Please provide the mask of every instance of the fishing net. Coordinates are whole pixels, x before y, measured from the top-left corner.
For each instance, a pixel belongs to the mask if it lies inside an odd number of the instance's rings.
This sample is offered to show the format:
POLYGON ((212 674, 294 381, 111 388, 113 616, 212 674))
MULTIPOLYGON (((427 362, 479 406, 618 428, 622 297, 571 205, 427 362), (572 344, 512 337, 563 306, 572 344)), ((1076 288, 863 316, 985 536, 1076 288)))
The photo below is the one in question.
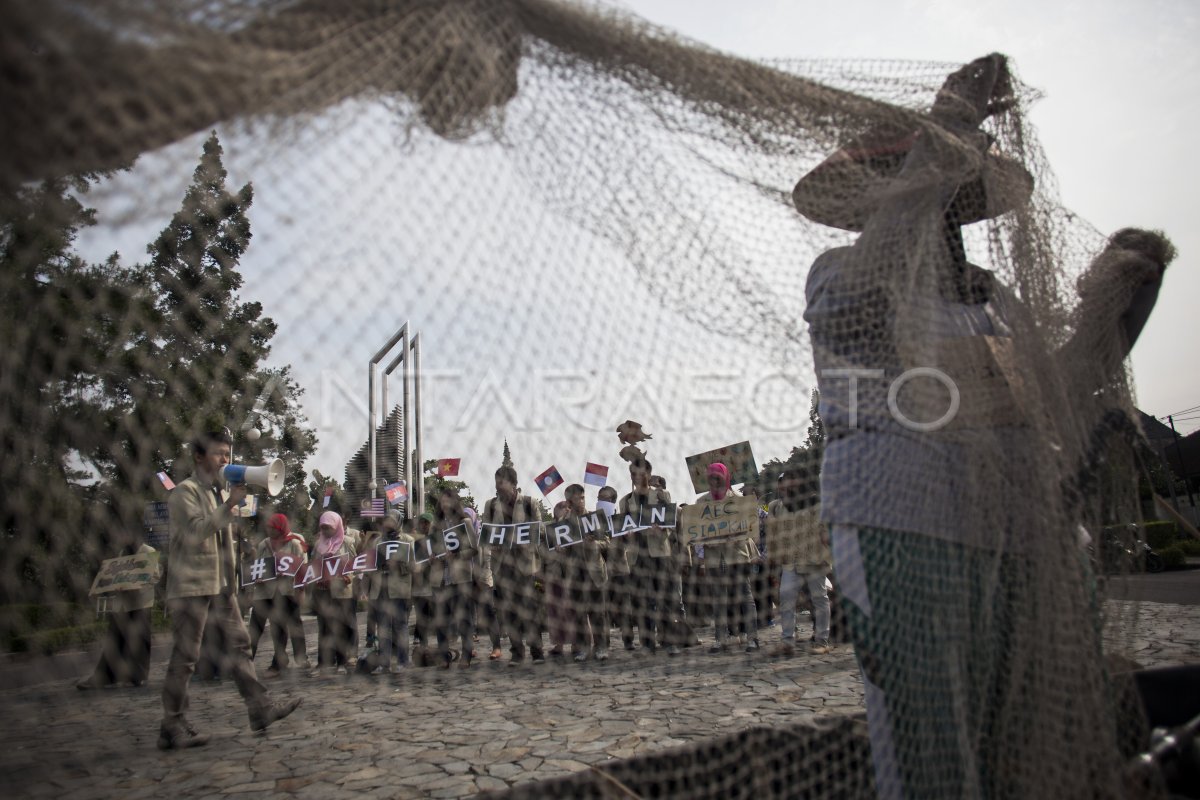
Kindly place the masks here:
MULTIPOLYGON (((329 497, 351 526, 364 527, 360 503, 405 478, 414 491, 408 513, 437 506, 415 476, 429 456, 461 455, 484 523, 550 515, 549 504, 486 511, 503 437, 517 443, 518 484, 527 496, 544 463, 615 463, 607 481, 628 493, 611 427, 629 415, 661 430, 640 448, 667 474, 675 502, 691 499, 682 456, 759 435, 780 456, 803 441, 811 381, 817 381, 825 436, 821 494, 844 621, 865 678, 871 747, 851 746, 852 761, 805 744, 803 769, 820 795, 1114 796, 1126 791, 1125 761, 1147 743, 1143 720, 1115 695, 1106 656, 1125 654, 1137 608, 1109 604, 1086 540, 1143 518, 1142 456, 1125 363, 1173 249, 1155 232, 1099 233, 1064 208, 1027 114, 1038 96, 1000 55, 967 65, 889 61, 751 61, 725 55, 603 6, 536 0, 3 3, 0 156, 4 274, 4 588, 10 640, 37 638, 31 607, 79 608, 100 559, 130 551, 122 531, 142 528, 144 508, 193 471, 185 447, 200 430, 233 426, 237 461, 256 463, 321 445, 351 463, 336 493, 296 462, 277 506, 310 540, 329 497), (341 364, 363 362, 405 318, 420 328, 428 349, 422 389, 399 403, 410 424, 424 401, 425 447, 383 406, 378 449, 364 444, 363 402, 345 403, 341 364), (152 237, 185 187, 189 163, 204 153, 171 236, 152 237), (78 237, 123 252, 123 259, 84 259, 72 249, 78 237), (148 269, 133 266, 120 237, 152 241, 148 269), (223 158, 238 167, 226 190, 223 158), (254 237, 238 215, 252 206, 254 237)), ((688 609, 675 582, 700 572, 696 553, 677 539, 665 562, 642 531, 622 545, 663 574, 627 583, 633 606, 688 609)), ((532 607, 583 577, 586 563, 543 552, 544 570, 496 551, 492 580, 532 607)), ((700 790, 660 759, 653 796, 700 790)), ((706 580, 738 593, 744 573, 711 562, 706 580)), ((711 777, 710 796, 736 796, 734 770, 711 777)), ((429 596, 457 581, 439 566, 429 596)), ((434 524, 460 522, 452 502, 434 524)))

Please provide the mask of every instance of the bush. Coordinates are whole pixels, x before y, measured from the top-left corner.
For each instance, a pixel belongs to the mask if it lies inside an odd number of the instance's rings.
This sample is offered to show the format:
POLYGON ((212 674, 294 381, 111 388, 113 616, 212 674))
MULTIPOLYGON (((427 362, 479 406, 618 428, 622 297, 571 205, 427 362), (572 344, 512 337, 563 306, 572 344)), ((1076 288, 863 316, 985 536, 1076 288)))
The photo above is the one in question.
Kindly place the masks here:
POLYGON ((1185 556, 1196 557, 1200 557, 1200 540, 1194 539, 1183 539, 1176 542, 1173 546, 1178 548, 1183 552, 1185 556))
POLYGON ((48 655, 67 649, 87 645, 101 636, 108 624, 107 618, 82 625, 40 630, 23 633, 11 632, 8 639, 9 652, 20 653, 34 653, 48 655))
POLYGON ((1157 551, 1163 560, 1166 569, 1171 569, 1178 568, 1185 565, 1186 558, 1182 549, 1174 545, 1162 549, 1161 551, 1157 551))
POLYGON ((1176 524, 1172 521, 1157 521, 1142 524, 1142 535, 1151 548, 1157 551, 1168 548, 1177 543, 1179 534, 1176 524))

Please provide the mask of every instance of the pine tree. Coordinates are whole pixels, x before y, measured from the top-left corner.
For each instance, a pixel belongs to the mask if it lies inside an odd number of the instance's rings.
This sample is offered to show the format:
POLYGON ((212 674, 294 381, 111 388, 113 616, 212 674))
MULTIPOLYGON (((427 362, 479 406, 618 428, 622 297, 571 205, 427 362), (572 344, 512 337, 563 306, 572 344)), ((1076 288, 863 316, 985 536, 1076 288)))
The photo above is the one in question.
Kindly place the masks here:
POLYGON ((203 153, 179 211, 148 250, 151 257, 149 271, 157 291, 161 326, 156 337, 154 390, 160 392, 155 407, 165 425, 165 442, 184 443, 201 429, 234 420, 240 407, 247 408, 246 384, 269 351, 269 342, 277 327, 257 302, 238 302, 237 292, 244 281, 237 267, 252 238, 247 213, 254 197, 250 183, 234 193, 228 191, 220 144, 215 133, 204 143, 203 153))

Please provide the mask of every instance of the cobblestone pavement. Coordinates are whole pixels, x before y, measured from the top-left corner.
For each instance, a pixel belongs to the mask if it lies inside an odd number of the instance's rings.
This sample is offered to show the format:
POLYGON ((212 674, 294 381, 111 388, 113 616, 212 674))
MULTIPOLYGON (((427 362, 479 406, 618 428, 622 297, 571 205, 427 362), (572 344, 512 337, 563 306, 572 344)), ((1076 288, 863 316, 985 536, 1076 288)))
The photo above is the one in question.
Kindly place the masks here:
MULTIPOLYGON (((617 648, 609 662, 525 664, 511 669, 506 661, 477 663, 466 670, 411 669, 400 678, 352 676, 312 679, 294 669, 270 684, 276 696, 303 696, 304 704, 296 714, 259 735, 249 732, 243 704, 231 682, 192 684, 189 718, 213 740, 203 749, 163 753, 155 749, 166 646, 159 642, 149 687, 80 692, 61 678, 16 688, 0 687, 0 786, 10 795, 64 799, 101 797, 327 797, 350 790, 359 798, 458 797, 585 769, 594 764, 762 725, 862 710, 862 691, 851 648, 842 645, 829 655, 800 654, 785 660, 762 653, 709 655, 702 646, 677 657, 640 657, 617 648)), ((1200 607, 1144 603, 1136 605, 1109 604, 1109 616, 1133 634, 1109 637, 1113 645, 1145 666, 1200 662, 1200 607)), ((270 645, 266 637, 257 661, 261 673, 270 659, 270 645)), ((779 628, 770 628, 763 646, 776 644, 779 628)))

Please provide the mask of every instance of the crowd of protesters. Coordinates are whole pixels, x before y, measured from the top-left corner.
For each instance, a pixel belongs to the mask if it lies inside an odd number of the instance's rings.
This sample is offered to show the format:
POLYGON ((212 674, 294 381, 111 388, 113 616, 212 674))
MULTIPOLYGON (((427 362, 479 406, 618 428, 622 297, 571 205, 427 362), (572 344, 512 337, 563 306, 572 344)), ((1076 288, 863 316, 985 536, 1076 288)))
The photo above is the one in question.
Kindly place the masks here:
MULTIPOLYGON (((495 472, 495 494, 479 511, 464 505, 456 490, 447 488, 430 498, 431 510, 411 520, 392 510, 379 519, 367 518, 351 529, 336 511, 323 512, 309 558, 351 557, 393 540, 417 548, 434 533, 468 524, 477 534, 458 549, 420 563, 409 560, 380 560, 376 571, 325 578, 297 591, 287 579, 255 584, 250 629, 253 646, 269 626, 276 653, 266 675, 273 678, 289 667, 289 644, 293 660, 318 677, 358 670, 400 674, 412 665, 467 668, 480 659, 502 661, 507 638, 509 664, 542 663, 547 659, 608 660, 611 640, 638 656, 673 655, 700 644, 698 632, 712 628, 712 653, 759 650, 759 631, 781 622, 783 639, 771 655, 794 655, 798 603, 812 612, 812 651, 830 652, 830 557, 827 537, 820 523, 815 484, 804 470, 791 467, 779 477, 778 498, 762 508, 758 533, 692 547, 681 540, 675 528, 654 526, 622 536, 590 531, 574 546, 551 549, 539 540, 523 546, 492 547, 477 536, 483 524, 508 525, 541 520, 541 505, 520 490, 516 470, 503 466, 495 472), (808 530, 796 552, 766 553, 766 528, 780 521, 808 530), (307 661, 298 593, 306 593, 318 623, 315 665, 307 661), (366 640, 359 640, 358 615, 365 615, 366 640)), ((672 503, 670 494, 648 460, 639 457, 630 464, 631 490, 621 497, 612 485, 600 488, 595 509, 588 509, 583 485, 571 484, 551 514, 555 521, 592 514, 636 513, 641 507, 672 503)), ((286 516, 274 515, 257 555, 304 555, 303 539, 290 530, 286 516)), ((698 501, 735 495, 725 464, 708 467, 709 490, 698 501)))

